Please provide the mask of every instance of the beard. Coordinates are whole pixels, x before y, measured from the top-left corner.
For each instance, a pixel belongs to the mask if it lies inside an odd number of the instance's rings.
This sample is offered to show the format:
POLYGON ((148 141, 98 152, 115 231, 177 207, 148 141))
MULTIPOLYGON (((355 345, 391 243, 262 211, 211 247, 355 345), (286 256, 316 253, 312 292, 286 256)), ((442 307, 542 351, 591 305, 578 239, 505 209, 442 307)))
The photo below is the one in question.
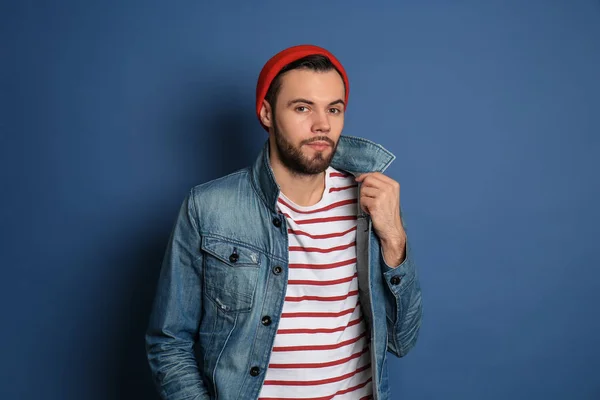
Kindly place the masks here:
POLYGON ((304 140, 296 147, 284 137, 275 121, 274 128, 274 132, 275 144, 278 151, 281 162, 290 172, 300 175, 313 175, 322 173, 329 167, 337 148, 337 144, 327 136, 317 136, 304 140), (307 157, 302 151, 302 146, 315 141, 323 141, 330 144, 332 151, 327 157, 322 152, 318 152, 311 158, 307 157))

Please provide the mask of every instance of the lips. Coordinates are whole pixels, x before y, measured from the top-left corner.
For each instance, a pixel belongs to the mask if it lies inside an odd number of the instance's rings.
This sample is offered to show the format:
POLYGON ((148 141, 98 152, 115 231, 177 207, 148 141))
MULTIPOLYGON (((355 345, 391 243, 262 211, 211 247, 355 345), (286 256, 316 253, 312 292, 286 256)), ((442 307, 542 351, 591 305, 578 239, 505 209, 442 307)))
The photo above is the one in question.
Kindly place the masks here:
POLYGON ((306 144, 316 150, 320 150, 318 151, 324 150, 332 146, 327 142, 321 141, 316 141, 306 144))

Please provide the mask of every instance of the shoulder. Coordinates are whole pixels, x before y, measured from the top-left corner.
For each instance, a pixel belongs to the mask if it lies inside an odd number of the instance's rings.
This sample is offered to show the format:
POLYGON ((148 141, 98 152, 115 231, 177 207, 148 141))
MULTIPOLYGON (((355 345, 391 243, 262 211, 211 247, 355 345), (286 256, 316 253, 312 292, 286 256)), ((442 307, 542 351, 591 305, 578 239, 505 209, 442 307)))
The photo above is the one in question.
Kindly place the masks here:
POLYGON ((248 167, 192 187, 188 195, 191 207, 200 218, 212 215, 222 216, 225 214, 229 214, 234 210, 241 207, 247 207, 248 202, 254 195, 254 189, 251 181, 250 168, 248 167))
POLYGON ((250 184, 250 168, 248 167, 236 171, 229 174, 197 185, 191 188, 190 195, 195 199, 200 199, 204 197, 216 195, 221 196, 232 191, 238 192, 241 184, 242 188, 244 184, 250 184))

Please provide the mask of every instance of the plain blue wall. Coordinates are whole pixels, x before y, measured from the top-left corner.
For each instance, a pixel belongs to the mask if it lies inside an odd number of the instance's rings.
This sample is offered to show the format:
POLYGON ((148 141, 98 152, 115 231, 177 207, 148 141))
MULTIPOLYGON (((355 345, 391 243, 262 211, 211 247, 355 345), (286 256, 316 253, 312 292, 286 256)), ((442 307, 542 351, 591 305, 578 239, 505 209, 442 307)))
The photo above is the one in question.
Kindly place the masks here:
POLYGON ((253 115, 254 85, 262 63, 283 47, 310 42, 329 48, 344 62, 350 76, 351 90, 345 133, 367 137, 383 144, 399 156, 387 172, 401 182, 406 219, 418 262, 424 291, 425 318, 419 345, 404 360, 390 358, 393 399, 600 399, 600 256, 598 251, 600 204, 600 2, 596 1, 441 1, 333 2, 108 1, 5 1, 0 4, 0 134, 1 158, 0 399, 156 399, 145 359, 143 335, 166 241, 183 195, 193 186, 250 164, 266 137, 253 115))

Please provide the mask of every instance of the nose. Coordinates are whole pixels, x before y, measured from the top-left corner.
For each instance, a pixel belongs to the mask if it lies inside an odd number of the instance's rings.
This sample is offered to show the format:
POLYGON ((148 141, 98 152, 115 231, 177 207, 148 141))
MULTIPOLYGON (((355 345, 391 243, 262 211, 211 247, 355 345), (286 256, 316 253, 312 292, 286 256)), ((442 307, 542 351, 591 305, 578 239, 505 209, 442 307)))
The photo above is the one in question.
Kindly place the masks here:
POLYGON ((313 120, 312 131, 319 133, 327 133, 330 131, 331 127, 329 120, 329 117, 326 112, 323 111, 313 112, 313 120))

